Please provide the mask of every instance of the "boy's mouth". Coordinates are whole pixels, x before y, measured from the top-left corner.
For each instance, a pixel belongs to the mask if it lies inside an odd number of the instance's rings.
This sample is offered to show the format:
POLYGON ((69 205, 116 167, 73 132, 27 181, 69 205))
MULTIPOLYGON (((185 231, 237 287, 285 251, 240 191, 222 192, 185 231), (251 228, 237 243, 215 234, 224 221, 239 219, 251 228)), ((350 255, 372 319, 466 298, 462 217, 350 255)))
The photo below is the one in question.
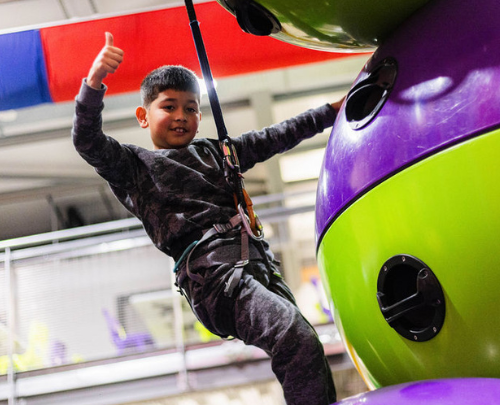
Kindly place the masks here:
POLYGON ((174 131, 178 133, 186 133, 187 131, 187 129, 181 127, 180 127, 173 128, 174 131))

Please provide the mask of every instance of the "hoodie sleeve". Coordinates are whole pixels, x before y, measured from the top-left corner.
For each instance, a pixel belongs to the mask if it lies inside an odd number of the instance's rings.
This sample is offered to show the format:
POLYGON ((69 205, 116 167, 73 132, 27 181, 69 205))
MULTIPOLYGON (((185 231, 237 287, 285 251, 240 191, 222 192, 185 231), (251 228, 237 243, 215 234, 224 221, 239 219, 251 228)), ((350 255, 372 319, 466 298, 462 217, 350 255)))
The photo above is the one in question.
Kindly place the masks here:
POLYGON ((72 131, 72 137, 75 148, 82 158, 95 168, 97 173, 112 185, 126 189, 133 187, 136 162, 135 156, 129 149, 111 137, 104 134, 102 128, 102 111, 104 107, 103 99, 107 88, 103 85, 100 90, 96 90, 87 85, 85 79, 76 98, 75 112, 72 131))
POLYGON ((326 129, 334 124, 337 114, 334 108, 330 104, 326 104, 318 108, 309 110, 297 116, 266 128, 260 131, 250 131, 233 140, 239 159, 242 173, 253 167, 257 163, 262 162, 277 154, 282 153, 295 147, 302 141, 322 132, 326 129))

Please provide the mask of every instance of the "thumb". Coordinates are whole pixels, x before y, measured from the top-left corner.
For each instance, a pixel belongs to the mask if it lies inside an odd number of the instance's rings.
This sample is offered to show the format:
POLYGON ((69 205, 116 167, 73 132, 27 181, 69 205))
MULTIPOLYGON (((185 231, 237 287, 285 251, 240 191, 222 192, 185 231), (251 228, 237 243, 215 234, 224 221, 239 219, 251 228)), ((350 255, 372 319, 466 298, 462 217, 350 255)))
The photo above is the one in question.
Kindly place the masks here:
POLYGON ((109 32, 105 32, 106 44, 104 45, 109 46, 113 46, 114 40, 113 35, 109 32))

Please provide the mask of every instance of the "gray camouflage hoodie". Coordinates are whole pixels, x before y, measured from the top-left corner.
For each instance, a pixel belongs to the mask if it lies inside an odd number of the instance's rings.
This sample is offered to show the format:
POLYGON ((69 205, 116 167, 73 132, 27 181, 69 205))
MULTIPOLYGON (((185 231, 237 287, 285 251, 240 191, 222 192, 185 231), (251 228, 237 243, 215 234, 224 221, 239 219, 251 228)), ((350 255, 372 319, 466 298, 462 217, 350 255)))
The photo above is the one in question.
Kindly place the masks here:
MULTIPOLYGON (((187 147, 178 149, 149 150, 130 144, 121 144, 103 133, 101 113, 104 107, 103 100, 106 89, 96 90, 89 87, 84 81, 77 97, 72 137, 76 150, 109 184, 116 197, 129 211, 141 221, 147 233, 157 248, 177 260, 187 246, 202 236, 202 231, 210 228, 215 223, 224 223, 236 214, 232 192, 225 180, 223 173, 223 164, 217 140, 201 138, 195 139, 187 147)), ((333 125, 337 112, 327 104, 316 109, 309 110, 293 118, 259 131, 250 131, 232 139, 238 155, 242 174, 257 164, 294 147, 303 140, 309 138, 333 125)))

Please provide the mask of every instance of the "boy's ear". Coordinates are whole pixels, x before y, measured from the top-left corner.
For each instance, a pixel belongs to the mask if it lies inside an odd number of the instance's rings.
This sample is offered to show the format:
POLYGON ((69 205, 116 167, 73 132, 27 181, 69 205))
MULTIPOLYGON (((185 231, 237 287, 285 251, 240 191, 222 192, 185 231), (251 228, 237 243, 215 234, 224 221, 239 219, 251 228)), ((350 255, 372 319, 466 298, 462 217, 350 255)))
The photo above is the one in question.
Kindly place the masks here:
POLYGON ((147 128, 149 125, 147 118, 147 111, 145 107, 139 106, 136 110, 136 117, 139 124, 141 128, 147 128))

